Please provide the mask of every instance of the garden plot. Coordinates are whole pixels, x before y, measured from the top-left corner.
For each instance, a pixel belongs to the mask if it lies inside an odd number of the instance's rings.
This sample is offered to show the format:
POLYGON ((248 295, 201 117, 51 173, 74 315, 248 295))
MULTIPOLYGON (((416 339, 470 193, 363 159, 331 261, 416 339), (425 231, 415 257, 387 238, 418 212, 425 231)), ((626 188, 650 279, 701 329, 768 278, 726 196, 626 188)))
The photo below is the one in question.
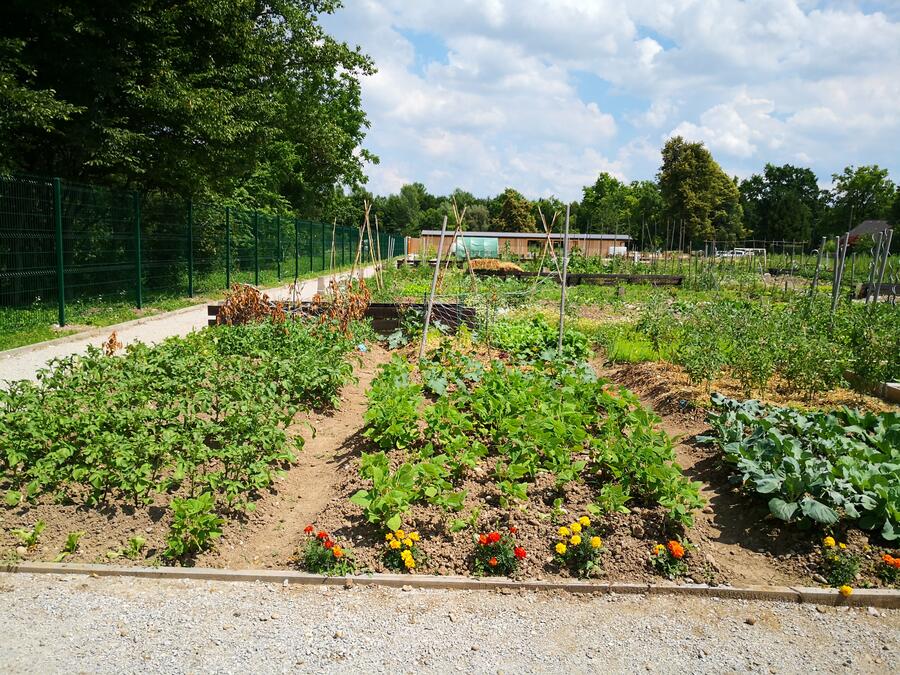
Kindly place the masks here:
MULTIPOLYGON (((249 326, 221 326, 153 348, 132 347, 123 355, 92 353, 83 361, 64 362, 36 385, 16 385, 3 395, 4 473, 3 550, 7 558, 291 568, 330 573, 399 571, 412 573, 506 575, 529 578, 579 577, 631 581, 667 578, 717 583, 896 585, 896 545, 884 523, 896 517, 896 469, 892 416, 881 411, 851 436, 884 433, 883 458, 862 467, 882 476, 886 491, 854 499, 858 509, 877 511, 880 527, 848 515, 847 502, 826 504, 837 518, 792 517, 819 513, 799 496, 792 512, 772 510, 758 479, 734 482, 742 470, 729 451, 697 439, 711 428, 694 405, 662 407, 662 419, 651 411, 644 382, 633 380, 634 393, 620 386, 624 371, 606 365, 598 331, 569 329, 561 353, 556 353, 556 331, 536 297, 497 317, 490 327, 429 336, 425 360, 418 362, 415 321, 405 322, 398 349, 385 350, 363 324, 336 326, 268 319, 249 326), (69 412, 61 422, 53 411, 69 412)), ((779 497, 790 504, 785 477, 779 497)))

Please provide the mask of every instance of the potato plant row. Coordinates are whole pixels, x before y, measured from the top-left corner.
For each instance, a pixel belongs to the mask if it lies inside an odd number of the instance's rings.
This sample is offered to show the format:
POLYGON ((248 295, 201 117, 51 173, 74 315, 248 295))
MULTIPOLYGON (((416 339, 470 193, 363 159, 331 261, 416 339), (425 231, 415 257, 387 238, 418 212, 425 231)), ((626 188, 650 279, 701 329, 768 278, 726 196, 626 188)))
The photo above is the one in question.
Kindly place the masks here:
MULTIPOLYGON (((128 346, 122 355, 109 355, 93 347, 86 354, 57 360, 33 382, 16 382, 0 392, 0 486, 10 507, 48 494, 58 501, 98 505, 116 500, 139 505, 172 498, 196 499, 209 494, 207 509, 251 508, 255 494, 269 486, 280 466, 291 461, 302 440, 285 432, 298 410, 335 403, 339 388, 352 377, 347 355, 353 343, 338 334, 320 334, 325 328, 290 322, 214 328, 171 339, 151 348, 139 342, 128 346)), ((178 502, 182 511, 194 503, 178 502)))

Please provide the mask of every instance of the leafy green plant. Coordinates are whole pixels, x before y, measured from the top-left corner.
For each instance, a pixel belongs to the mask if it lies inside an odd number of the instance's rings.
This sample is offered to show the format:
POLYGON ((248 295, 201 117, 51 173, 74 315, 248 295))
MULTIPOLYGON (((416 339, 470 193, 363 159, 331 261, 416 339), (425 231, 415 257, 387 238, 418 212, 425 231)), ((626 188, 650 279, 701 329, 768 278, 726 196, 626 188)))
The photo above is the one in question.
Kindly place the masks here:
POLYGON ((420 409, 424 403, 421 386, 410 381, 411 367, 400 356, 395 356, 389 363, 382 365, 367 394, 369 404, 364 417, 366 424, 364 435, 374 441, 381 449, 405 448, 419 438, 418 422, 420 418, 420 409))
POLYGON ((820 568, 824 577, 831 587, 839 587, 853 584, 860 569, 861 557, 850 550, 845 543, 837 543, 833 537, 828 536, 823 541, 820 551, 820 568))
POLYGON ((69 532, 68 536, 66 536, 66 542, 63 546, 63 548, 53 560, 53 562, 62 562, 66 557, 71 555, 78 550, 78 543, 84 535, 84 532, 69 532))
POLYGON ((512 527, 503 532, 495 531, 479 534, 475 540, 474 569, 477 575, 498 576, 509 576, 517 571, 520 562, 528 556, 524 547, 517 545, 515 540, 516 528, 512 527))
POLYGON ((306 542, 304 546, 302 557, 304 570, 316 574, 324 574, 330 576, 345 576, 353 573, 356 567, 349 552, 338 543, 331 539, 328 533, 322 530, 316 531, 311 524, 305 527, 306 542))
POLYGON ((180 558, 198 553, 208 548, 213 540, 221 536, 221 527, 225 520, 216 514, 212 493, 205 492, 194 498, 174 499, 171 504, 173 517, 168 536, 164 556, 170 558, 180 558))
POLYGON ((29 549, 33 549, 37 544, 41 534, 42 534, 46 527, 46 523, 39 519, 30 530, 22 529, 13 529, 12 533, 20 542, 24 546, 29 549))
POLYGON ((708 417, 714 433, 699 440, 716 444, 722 451, 727 461, 735 465, 746 488, 767 498, 772 515, 784 521, 806 520, 823 525, 832 525, 843 519, 854 521, 862 528, 878 530, 884 539, 893 540, 900 536, 900 416, 895 413, 875 414, 843 409, 825 413, 802 413, 792 409, 763 406, 755 401, 738 402, 715 394, 712 398, 714 409, 708 417))

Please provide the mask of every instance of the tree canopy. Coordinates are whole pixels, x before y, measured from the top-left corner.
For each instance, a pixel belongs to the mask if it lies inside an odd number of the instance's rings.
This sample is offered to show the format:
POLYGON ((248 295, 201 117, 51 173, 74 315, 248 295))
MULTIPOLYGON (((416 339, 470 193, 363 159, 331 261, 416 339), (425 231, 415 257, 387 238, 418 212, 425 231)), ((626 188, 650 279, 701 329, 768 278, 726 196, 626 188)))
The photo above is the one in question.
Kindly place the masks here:
POLYGON ((374 71, 370 58, 327 35, 318 22, 318 16, 339 6, 332 0, 234 0, 163 3, 132 0, 64 0, 60 2, 9 0, 0 6, 0 165, 1 169, 188 195, 214 195, 303 208, 327 200, 335 185, 355 186, 364 181, 363 162, 376 159, 360 147, 368 122, 360 104, 359 77, 374 71))
POLYGON ((755 174, 740 184, 741 205, 743 210, 745 228, 757 239, 788 241, 809 241, 813 235, 814 228, 820 220, 827 202, 828 194, 819 188, 815 174, 810 169, 796 167, 788 164, 781 166, 767 164, 762 175, 755 174))

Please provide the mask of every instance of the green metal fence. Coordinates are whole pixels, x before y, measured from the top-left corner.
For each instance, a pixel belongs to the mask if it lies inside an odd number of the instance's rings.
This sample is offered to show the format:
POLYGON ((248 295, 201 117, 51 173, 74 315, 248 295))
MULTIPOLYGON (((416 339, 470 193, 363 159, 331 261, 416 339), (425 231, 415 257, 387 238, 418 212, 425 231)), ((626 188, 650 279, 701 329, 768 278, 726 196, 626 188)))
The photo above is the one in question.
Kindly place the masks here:
MULTIPOLYGON (((284 214, 268 214, 158 195, 119 191, 51 179, 0 175, 0 307, 26 307, 50 304, 57 306, 60 325, 65 325, 66 302, 110 299, 129 300, 139 309, 149 296, 192 296, 225 289, 238 282, 266 286, 313 272, 330 270, 332 247, 335 267, 352 264, 360 241, 357 228, 337 227, 284 214)), ((377 242, 382 258, 403 254, 402 237, 382 232, 377 242)), ((363 239, 364 260, 369 258, 368 241, 363 239)))

